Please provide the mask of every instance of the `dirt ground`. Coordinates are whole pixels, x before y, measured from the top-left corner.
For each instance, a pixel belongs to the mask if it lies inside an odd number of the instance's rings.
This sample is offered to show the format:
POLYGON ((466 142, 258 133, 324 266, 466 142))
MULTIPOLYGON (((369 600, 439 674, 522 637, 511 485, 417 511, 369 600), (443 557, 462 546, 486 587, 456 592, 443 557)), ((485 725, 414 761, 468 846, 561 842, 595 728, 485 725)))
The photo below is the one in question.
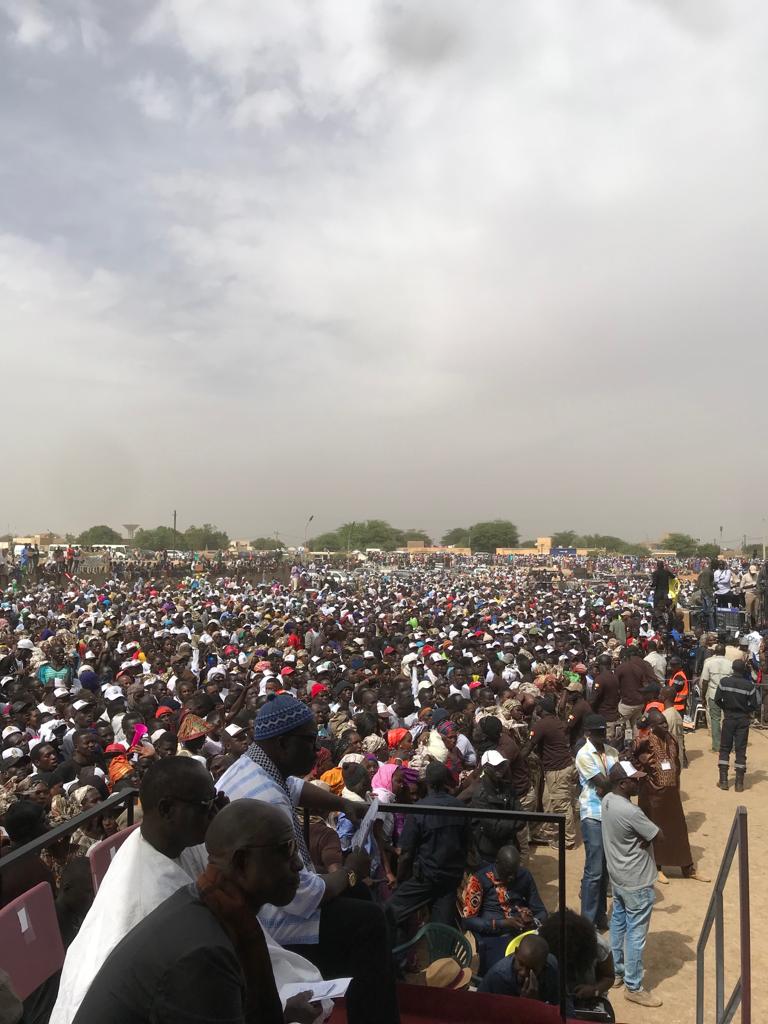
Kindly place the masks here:
MULTIPOLYGON (((733 792, 733 767, 728 793, 717 789, 717 755, 711 752, 708 732, 703 728, 685 737, 690 765, 683 773, 683 798, 692 850, 700 874, 715 880, 737 806, 742 803, 748 811, 753 986, 753 1021, 768 1021, 768 991, 758 983, 761 944, 755 941, 761 927, 768 923, 768 890, 761 882, 761 866, 768 852, 768 731, 751 730, 748 754, 748 771, 743 795, 733 792)), ((620 1024, 694 1024, 696 1000, 696 945, 714 886, 680 878, 677 869, 670 869, 670 885, 656 885, 657 897, 645 952, 645 985, 665 1001, 660 1009, 643 1008, 624 999, 624 988, 612 990, 611 997, 620 1024)), ((739 973, 738 872, 735 858, 724 897, 726 1002, 739 973)), ((545 905, 551 909, 557 908, 557 853, 537 846, 530 866, 539 885, 545 905)), ((584 863, 581 845, 567 854, 567 905, 579 909, 579 885, 584 863)), ((705 984, 705 1023, 714 1022, 714 928, 707 948, 707 970, 705 984)))

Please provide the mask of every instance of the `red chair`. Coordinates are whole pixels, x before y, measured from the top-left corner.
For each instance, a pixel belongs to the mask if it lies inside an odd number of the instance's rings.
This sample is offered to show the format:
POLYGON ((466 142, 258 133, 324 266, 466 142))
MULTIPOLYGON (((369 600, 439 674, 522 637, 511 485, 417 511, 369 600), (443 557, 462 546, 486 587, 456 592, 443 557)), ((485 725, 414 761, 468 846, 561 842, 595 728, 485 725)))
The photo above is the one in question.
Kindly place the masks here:
POLYGON ((65 954, 56 914, 52 889, 46 881, 37 885, 5 906, 0 911, 0 965, 8 974, 17 995, 22 1001, 62 967, 65 954))
POLYGON ((94 892, 95 895, 116 853, 123 843, 134 830, 139 827, 140 823, 136 823, 97 843, 88 851, 88 857, 90 861, 94 892))

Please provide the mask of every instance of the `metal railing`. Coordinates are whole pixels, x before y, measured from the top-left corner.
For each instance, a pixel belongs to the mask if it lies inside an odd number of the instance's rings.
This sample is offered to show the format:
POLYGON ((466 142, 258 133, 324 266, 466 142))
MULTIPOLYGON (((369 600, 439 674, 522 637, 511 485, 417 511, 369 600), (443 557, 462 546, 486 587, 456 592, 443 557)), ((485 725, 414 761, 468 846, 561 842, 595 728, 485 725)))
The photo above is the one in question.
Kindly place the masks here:
MULTIPOLYGON (((560 915, 559 928, 559 949, 555 953, 558 963, 559 987, 559 1007, 562 1020, 566 1021, 566 1008, 567 990, 566 985, 567 965, 566 916, 566 881, 565 858, 566 853, 565 816, 561 814, 549 814, 537 812, 471 808, 473 807, 438 804, 434 805, 419 802, 414 804, 389 803, 379 805, 379 813, 385 813, 409 815, 434 815, 463 817, 471 819, 490 818, 497 820, 524 821, 536 824, 556 824, 558 831, 558 911, 560 915)), ((308 841, 309 819, 309 812, 304 810, 304 831, 308 841)))
POLYGON ((114 794, 94 807, 77 815, 44 833, 34 840, 0 858, 0 903, 2 899, 2 890, 3 874, 10 866, 28 856, 37 854, 43 849, 54 844, 92 819, 111 809, 126 805, 127 817, 127 828, 134 824, 134 803, 139 793, 138 789, 126 789, 114 794))
POLYGON ((729 1024, 741 1004, 741 1024, 751 1024, 751 967, 747 809, 743 806, 738 806, 697 945, 696 1024, 704 1024, 705 954, 713 923, 715 927, 715 1024, 729 1024), (733 860, 738 850, 740 957, 740 974, 726 1005, 725 1000, 723 894, 733 860))

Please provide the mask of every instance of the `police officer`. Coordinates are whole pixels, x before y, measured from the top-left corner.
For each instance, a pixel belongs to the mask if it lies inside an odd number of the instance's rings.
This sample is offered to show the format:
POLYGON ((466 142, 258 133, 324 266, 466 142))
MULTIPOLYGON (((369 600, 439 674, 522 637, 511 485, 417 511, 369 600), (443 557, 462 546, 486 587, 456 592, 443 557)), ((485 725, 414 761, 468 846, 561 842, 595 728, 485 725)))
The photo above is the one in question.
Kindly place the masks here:
POLYGON ((714 699, 723 712, 723 720, 718 761, 719 771, 719 788, 727 791, 730 752, 733 746, 735 750, 735 791, 743 792, 743 783, 746 770, 746 756, 751 714, 758 709, 758 699, 756 687, 750 676, 747 664, 740 658, 732 663, 732 675, 722 679, 714 699))

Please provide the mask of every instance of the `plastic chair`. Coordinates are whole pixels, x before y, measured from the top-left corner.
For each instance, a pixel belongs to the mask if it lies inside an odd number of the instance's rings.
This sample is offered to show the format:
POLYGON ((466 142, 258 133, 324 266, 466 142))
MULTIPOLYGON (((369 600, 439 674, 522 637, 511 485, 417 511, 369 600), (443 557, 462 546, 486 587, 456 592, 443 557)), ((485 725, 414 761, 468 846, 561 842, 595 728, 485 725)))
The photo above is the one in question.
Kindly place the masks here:
POLYGON ((88 852, 88 857, 90 861, 94 893, 98 892, 99 887, 116 853, 131 833, 141 824, 137 823, 93 845, 88 852))
POLYGON ((22 1001, 62 967, 65 955, 57 918, 52 890, 48 882, 42 882, 15 899, 0 910, 0 949, 2 953, 2 966, 9 976, 15 993, 22 1001))
POLYGON ((512 938, 505 950, 505 956, 509 956, 514 953, 524 938, 529 935, 535 935, 537 934, 536 930, 528 930, 530 931, 523 932, 512 938))
POLYGON ((470 967, 472 956, 472 950, 470 944, 461 932, 448 926, 437 923, 428 923, 422 927, 410 941, 393 949, 393 954, 403 954, 414 948, 421 940, 426 942, 429 965, 439 958, 454 958, 462 968, 470 967))
POLYGON ((710 715, 708 707, 704 703, 699 703, 694 710, 693 719, 694 728, 697 728, 700 724, 699 719, 702 714, 704 717, 704 722, 707 728, 711 731, 710 715))

